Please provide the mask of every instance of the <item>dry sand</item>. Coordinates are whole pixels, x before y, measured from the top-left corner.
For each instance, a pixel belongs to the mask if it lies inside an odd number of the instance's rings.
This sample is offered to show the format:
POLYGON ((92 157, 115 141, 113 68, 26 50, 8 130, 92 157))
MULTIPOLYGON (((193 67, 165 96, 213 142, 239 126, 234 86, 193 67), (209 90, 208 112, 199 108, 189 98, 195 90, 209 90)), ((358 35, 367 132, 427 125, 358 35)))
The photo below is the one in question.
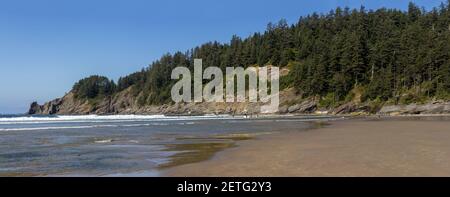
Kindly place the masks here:
POLYGON ((450 121, 446 120, 385 120, 381 121, 367 120, 349 120, 334 122, 328 127, 301 132, 289 132, 269 135, 253 140, 240 142, 238 147, 228 149, 219 153, 211 159, 206 161, 174 167, 164 172, 164 176, 313 176, 450 176, 450 121))

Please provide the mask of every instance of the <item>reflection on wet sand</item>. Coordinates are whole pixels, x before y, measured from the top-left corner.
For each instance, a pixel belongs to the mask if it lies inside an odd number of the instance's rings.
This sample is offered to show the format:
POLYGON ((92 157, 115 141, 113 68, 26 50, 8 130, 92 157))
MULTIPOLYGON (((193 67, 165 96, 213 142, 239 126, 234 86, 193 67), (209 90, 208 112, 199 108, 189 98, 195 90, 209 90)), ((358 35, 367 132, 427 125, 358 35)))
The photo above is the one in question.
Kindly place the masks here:
MULTIPOLYGON (((258 133, 234 133, 223 135, 219 135, 211 136, 206 138, 190 137, 181 137, 176 139, 183 143, 165 144, 166 148, 165 151, 172 151, 177 153, 172 155, 171 154, 169 161, 158 166, 161 169, 165 169, 186 164, 199 162, 207 160, 213 157, 215 153, 233 147, 238 146, 236 142, 241 141, 254 139, 258 136, 276 133, 278 132, 260 132, 258 133)), ((322 128, 330 125, 330 123, 323 121, 315 121, 310 123, 310 128, 305 128, 301 131, 303 132, 308 130, 322 128)))
POLYGON ((184 143, 166 144, 167 149, 164 150, 169 151, 173 151, 178 152, 171 156, 168 162, 160 165, 159 167, 162 169, 170 167, 202 161, 211 158, 215 153, 228 148, 236 146, 236 141, 247 140, 254 138, 255 135, 249 134, 230 134, 228 135, 220 135, 214 136, 207 138, 200 138, 190 137, 178 138, 178 140, 194 140, 200 142, 194 143, 184 143))

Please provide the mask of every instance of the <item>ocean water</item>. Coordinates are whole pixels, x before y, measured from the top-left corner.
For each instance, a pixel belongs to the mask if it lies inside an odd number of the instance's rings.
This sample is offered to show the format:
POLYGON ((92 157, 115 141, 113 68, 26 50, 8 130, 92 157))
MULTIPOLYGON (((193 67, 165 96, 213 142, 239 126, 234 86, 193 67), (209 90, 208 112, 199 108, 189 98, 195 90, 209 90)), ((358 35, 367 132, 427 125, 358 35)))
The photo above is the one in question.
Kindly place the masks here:
POLYGON ((235 145, 237 140, 243 140, 275 132, 305 131, 314 126, 314 122, 332 120, 338 117, 320 116, 299 116, 265 117, 254 118, 210 115, 204 116, 174 116, 152 115, 121 115, 99 116, 95 115, 75 116, 40 116, 0 115, 0 176, 160 176, 159 172, 166 167, 194 162, 210 158, 216 152, 235 145))

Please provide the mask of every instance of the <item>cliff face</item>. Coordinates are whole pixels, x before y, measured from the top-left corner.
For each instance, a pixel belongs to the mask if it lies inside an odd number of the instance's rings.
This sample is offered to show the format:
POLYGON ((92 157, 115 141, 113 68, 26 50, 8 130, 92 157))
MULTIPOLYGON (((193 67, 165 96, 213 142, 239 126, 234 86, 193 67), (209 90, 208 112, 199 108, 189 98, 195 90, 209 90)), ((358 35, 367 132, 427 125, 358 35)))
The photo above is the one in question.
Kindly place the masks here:
MULTIPOLYGON (((251 103, 247 102, 241 103, 187 103, 167 104, 156 106, 139 106, 135 98, 128 89, 121 92, 111 97, 107 97, 100 100, 92 101, 75 99, 73 93, 70 92, 61 98, 53 100, 41 105, 35 102, 31 104, 28 114, 43 114, 47 115, 51 114, 68 115, 105 114, 156 114, 179 115, 225 114, 247 115, 254 114, 259 114, 262 103, 251 103)), ((292 88, 280 92, 280 101, 279 114, 371 114, 375 113, 385 115, 429 114, 450 114, 450 102, 435 101, 424 104, 396 105, 386 105, 375 108, 366 103, 361 103, 357 101, 351 101, 334 108, 326 108, 320 107, 318 100, 313 98, 307 99, 301 99, 292 88)))
MULTIPOLYGON (((74 115, 97 114, 179 114, 183 115, 206 114, 258 114, 262 103, 251 103, 247 102, 241 103, 186 103, 167 104, 156 106, 139 106, 137 103, 136 97, 131 94, 130 89, 121 92, 111 97, 106 97, 100 100, 93 101, 76 99, 72 92, 68 93, 64 97, 50 101, 42 105, 35 102, 32 103, 29 110, 28 114, 47 114, 74 115)), ((292 89, 287 91, 282 91, 282 98, 281 102, 285 102, 296 97, 292 89)), ((311 101, 308 107, 301 107, 294 110, 306 112, 316 108, 315 102, 311 101)))
POLYGON ((31 105, 28 113, 31 114, 43 114, 47 115, 56 114, 88 114, 91 110, 89 109, 89 105, 79 101, 75 100, 72 93, 69 93, 63 97, 48 102, 40 106, 37 102, 33 102, 31 105))
POLYGON ((113 97, 107 97, 100 99, 94 101, 85 99, 76 99, 73 93, 69 91, 69 93, 62 97, 48 102, 42 105, 40 105, 35 102, 32 103, 29 110, 28 114, 42 114, 49 115, 53 114, 68 115, 74 115, 97 114, 112 114, 119 113, 129 106, 132 106, 123 101, 133 102, 132 99, 126 96, 126 92, 120 93, 113 97), (118 107, 118 103, 120 103, 122 107, 118 107))

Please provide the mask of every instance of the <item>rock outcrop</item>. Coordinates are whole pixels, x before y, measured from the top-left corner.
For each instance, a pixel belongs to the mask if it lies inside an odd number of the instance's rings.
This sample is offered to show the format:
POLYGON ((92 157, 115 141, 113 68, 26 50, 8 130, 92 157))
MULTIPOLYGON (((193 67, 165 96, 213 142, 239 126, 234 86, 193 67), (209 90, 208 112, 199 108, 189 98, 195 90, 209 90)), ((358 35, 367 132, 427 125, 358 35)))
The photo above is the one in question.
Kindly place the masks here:
MULTIPOLYGON (((41 105, 35 102, 31 104, 28 114, 47 114, 74 115, 97 114, 153 114, 186 115, 219 114, 246 115, 259 114, 262 103, 251 103, 247 102, 239 103, 185 103, 167 104, 155 106, 140 106, 137 101, 135 94, 134 96, 129 88, 111 97, 107 97, 93 101, 88 100, 76 99, 73 93, 70 92, 61 98, 53 100, 41 105)), ((432 102, 425 104, 395 105, 386 105, 381 107, 375 111, 369 107, 366 103, 351 101, 332 109, 325 109, 319 107, 317 98, 303 99, 291 88, 280 92, 280 104, 278 114, 311 114, 315 113, 322 114, 333 114, 337 115, 348 114, 365 114, 376 113, 382 115, 430 114, 439 114, 450 113, 450 102, 432 102)))
POLYGON ((28 114, 42 114, 42 106, 40 106, 37 102, 33 102, 30 106, 30 108, 28 112, 28 114))
POLYGON ((317 102, 314 100, 307 100, 303 102, 302 103, 293 105, 287 108, 287 113, 310 113, 314 112, 317 108, 317 102))
POLYGON ((429 103, 425 104, 421 104, 399 105, 393 105, 383 106, 379 112, 377 113, 384 115, 398 115, 419 114, 446 114, 450 113, 450 102, 431 102, 429 103))

